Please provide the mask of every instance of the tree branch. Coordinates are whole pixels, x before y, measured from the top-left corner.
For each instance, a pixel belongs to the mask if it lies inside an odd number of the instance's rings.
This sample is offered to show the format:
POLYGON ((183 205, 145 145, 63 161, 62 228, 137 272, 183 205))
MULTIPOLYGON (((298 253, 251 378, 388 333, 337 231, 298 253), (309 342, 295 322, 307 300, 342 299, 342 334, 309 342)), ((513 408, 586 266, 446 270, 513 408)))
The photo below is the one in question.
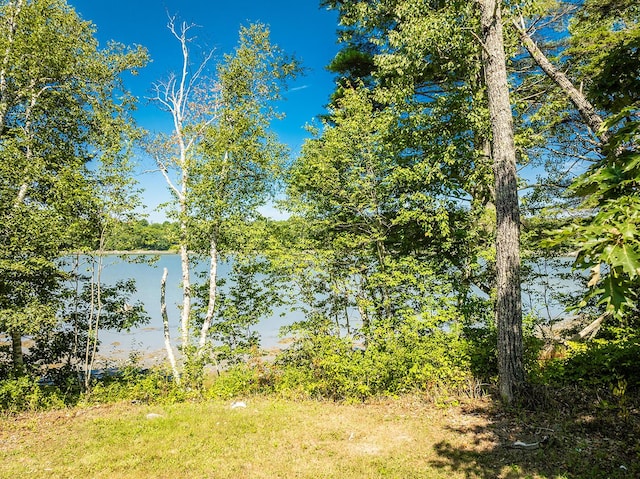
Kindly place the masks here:
POLYGON ((581 116, 594 135, 596 135, 603 145, 608 141, 610 136, 608 132, 603 129, 603 120, 598 114, 593 106, 580 91, 576 89, 566 75, 559 70, 552 64, 538 47, 529 35, 524 27, 524 20, 521 15, 519 24, 516 18, 512 19, 512 23, 520 37, 522 43, 531 56, 542 69, 565 93, 578 110, 581 116))

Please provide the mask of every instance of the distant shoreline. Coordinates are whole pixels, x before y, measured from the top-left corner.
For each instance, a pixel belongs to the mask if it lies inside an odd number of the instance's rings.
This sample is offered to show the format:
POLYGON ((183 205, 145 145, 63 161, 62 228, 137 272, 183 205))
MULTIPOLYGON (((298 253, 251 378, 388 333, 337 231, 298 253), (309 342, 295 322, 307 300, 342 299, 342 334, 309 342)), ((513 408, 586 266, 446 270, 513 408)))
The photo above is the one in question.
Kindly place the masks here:
POLYGON ((65 255, 74 255, 78 254, 83 255, 146 255, 166 255, 179 254, 179 251, 175 250, 106 250, 101 252, 97 251, 84 252, 80 251, 76 251, 65 253, 65 255))
MULTIPOLYGON (((175 250, 108 250, 110 251, 104 251, 103 255, 104 254, 113 255, 158 255, 179 254, 179 251, 175 250)), ((95 251, 94 254, 98 254, 95 251)))

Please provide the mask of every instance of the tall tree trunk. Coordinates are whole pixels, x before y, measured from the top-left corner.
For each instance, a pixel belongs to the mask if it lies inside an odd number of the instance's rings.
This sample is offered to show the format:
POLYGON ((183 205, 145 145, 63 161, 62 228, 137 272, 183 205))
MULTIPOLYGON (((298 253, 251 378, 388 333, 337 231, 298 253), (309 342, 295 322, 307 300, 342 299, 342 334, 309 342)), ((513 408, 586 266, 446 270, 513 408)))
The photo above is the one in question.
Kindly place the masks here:
POLYGON ((91 285, 91 302, 89 320, 89 324, 87 334, 87 342, 85 351, 84 372, 84 387, 86 391, 90 391, 92 373, 96 357, 99 340, 99 331, 103 305, 102 300, 102 288, 101 281, 103 268, 104 236, 104 230, 101 230, 100 243, 98 254, 98 261, 92 258, 91 285))
POLYGON ((565 74, 556 68, 547 58, 528 34, 524 27, 524 19, 520 17, 520 24, 514 19, 512 23, 516 29, 520 37, 522 43, 536 63, 537 63, 550 79, 554 81, 564 92, 574 105, 587 125, 597 137, 603 145, 608 141, 610 136, 608 132, 602 129, 603 121, 592 104, 587 99, 572 83, 565 74))
MULTIPOLYGON (((180 212, 180 248, 182 276, 183 301, 181 315, 181 330, 183 353, 189 354, 190 339, 191 293, 189 248, 188 221, 189 214, 188 203, 188 186, 190 179, 190 166, 187 158, 188 150, 187 144, 184 137, 184 127, 182 120, 183 111, 179 110, 174 113, 175 131, 179 147, 179 167, 181 171, 181 187, 179 196, 180 212)), ((183 104, 183 96, 184 86, 180 87, 180 104, 183 104)), ((185 73, 183 73, 182 84, 185 80, 185 73)), ((185 47, 183 43, 183 51, 185 47)))
MULTIPOLYGON (((15 22, 22 6, 22 1, 16 1, 15 14, 13 19, 9 19, 9 23, 10 32, 9 43, 0 73, 0 131, 4 128, 4 124, 7 113, 7 104, 6 99, 7 95, 6 80, 6 75, 7 63, 14 31, 16 27, 15 22)), ((10 333, 12 344, 12 359, 14 375, 18 377, 25 374, 24 359, 22 349, 22 331, 13 328, 10 333)), ((25 112, 26 122, 24 129, 26 138, 32 139, 30 113, 37 102, 37 94, 32 94, 30 103, 25 112)), ((17 195, 13 205, 14 211, 24 206, 28 190, 28 184, 25 182, 19 187, 17 195)), ((27 163, 32 162, 31 144, 27 140, 25 152, 27 163)))
POLYGON ((181 241, 180 248, 182 288, 183 292, 181 315, 181 341, 183 349, 183 353, 186 353, 190 342, 189 338, 191 299, 190 266, 189 254, 186 236, 186 226, 183 221, 181 225, 181 241))
POLYGON ((22 337, 21 332, 13 328, 10 332, 12 343, 12 353, 13 375, 16 377, 20 377, 25 375, 26 371, 24 365, 23 353, 22 348, 22 337))
POLYGON ((497 222, 496 243, 497 297, 495 314, 498 331, 498 366, 501 397, 506 404, 511 403, 524 383, 524 376, 522 342, 522 317, 520 271, 520 227, 515 148, 513 134, 513 122, 507 78, 500 5, 499 0, 478 0, 480 7, 483 44, 483 57, 492 135, 492 150, 495 185, 495 199, 497 222))
POLYGON ((12 50, 15 38, 15 33, 17 29, 19 15, 23 6, 23 0, 17 0, 9 4, 13 7, 8 16, 3 19, 5 24, 2 27, 7 29, 2 33, 5 37, 6 46, 0 66, 0 131, 4 131, 6 117, 10 107, 10 101, 8 93, 8 84, 7 80, 8 72, 11 62, 12 50))
POLYGON ((208 335, 213 319, 215 312, 217 293, 218 250, 217 233, 214 232, 210 240, 210 253, 209 286, 207 311, 201 329, 200 338, 198 346, 198 355, 201 356, 204 354, 208 335))
POLYGON ((171 341, 169 322, 166 303, 166 282, 168 274, 168 269, 164 268, 162 277, 160 294, 161 298, 161 315, 163 322, 164 342, 168 357, 174 376, 174 380, 176 384, 180 385, 180 373, 178 369, 171 341))

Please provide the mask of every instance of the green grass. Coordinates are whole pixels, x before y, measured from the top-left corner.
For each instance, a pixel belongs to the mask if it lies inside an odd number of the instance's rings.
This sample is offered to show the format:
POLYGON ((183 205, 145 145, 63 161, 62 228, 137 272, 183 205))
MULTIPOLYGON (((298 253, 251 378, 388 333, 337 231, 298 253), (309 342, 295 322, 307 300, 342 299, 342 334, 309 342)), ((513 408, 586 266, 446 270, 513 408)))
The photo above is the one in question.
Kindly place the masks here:
POLYGON ((620 449, 620 444, 605 442, 611 451, 595 449, 595 435, 584 435, 573 443, 567 423, 555 427, 543 417, 524 417, 499 413, 489 401, 476 401, 459 407, 437 408, 414 398, 357 405, 310 401, 293 401, 269 397, 254 397, 247 400, 247 408, 231 409, 229 401, 207 401, 158 406, 121 404, 4 417, 0 419, 0 478, 342 478, 448 478, 635 477, 639 470, 627 462, 627 472, 619 468, 619 462, 629 458, 610 453, 620 449), (533 451, 516 450, 505 447, 512 439, 539 434, 548 429, 554 438, 549 445, 533 451), (162 417, 146 418, 150 412, 162 417), (530 423, 539 423, 534 429, 528 429, 530 423))

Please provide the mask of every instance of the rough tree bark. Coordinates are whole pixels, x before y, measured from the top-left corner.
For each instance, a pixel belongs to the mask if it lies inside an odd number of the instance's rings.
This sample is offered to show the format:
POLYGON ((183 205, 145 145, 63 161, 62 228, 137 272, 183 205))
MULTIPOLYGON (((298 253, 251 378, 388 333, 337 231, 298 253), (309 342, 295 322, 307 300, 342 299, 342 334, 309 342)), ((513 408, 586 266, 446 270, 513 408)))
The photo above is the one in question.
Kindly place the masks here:
POLYGON ((483 47, 483 59, 492 134, 492 153, 495 184, 495 201, 497 221, 496 251, 497 297, 495 314, 498 331, 498 366, 501 397, 506 404, 513 402, 524 382, 522 335, 522 316, 520 270, 520 220, 517 184, 516 159, 513 131, 513 120, 508 87, 503 37, 501 12, 499 0, 477 0, 480 7, 483 47))

